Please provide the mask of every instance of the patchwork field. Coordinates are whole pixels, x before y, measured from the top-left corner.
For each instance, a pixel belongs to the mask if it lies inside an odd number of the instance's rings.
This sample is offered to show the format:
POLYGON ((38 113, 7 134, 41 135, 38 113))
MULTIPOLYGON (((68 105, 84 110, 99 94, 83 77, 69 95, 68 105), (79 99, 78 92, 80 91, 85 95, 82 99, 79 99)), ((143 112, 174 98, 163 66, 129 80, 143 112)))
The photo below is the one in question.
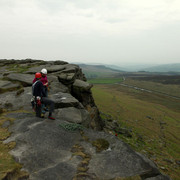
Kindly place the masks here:
MULTIPOLYGON (((165 83, 166 84, 162 83, 167 81, 165 80, 161 82, 160 81, 156 82, 152 81, 154 80, 150 81, 149 80, 147 81, 142 79, 138 80, 140 79, 134 79, 128 78, 127 80, 126 78, 125 84, 132 85, 130 86, 135 86, 146 89, 151 90, 157 93, 159 92, 159 93, 168 95, 178 97, 180 98, 180 83, 174 84, 176 81, 174 80, 175 81, 171 80, 172 84, 168 83, 169 84, 165 83)), ((180 76, 179 79, 180 81, 180 76)))
MULTIPOLYGON (((92 89, 94 99, 96 104, 101 112, 111 116, 115 120, 120 123, 122 127, 132 130, 132 138, 128 138, 118 133, 118 137, 128 143, 132 148, 141 153, 144 154, 156 163, 160 170, 164 173, 169 175, 173 180, 178 180, 180 176, 180 165, 179 167, 180 159, 180 99, 176 99, 169 97, 163 95, 158 93, 150 93, 132 88, 122 86, 118 84, 94 84, 94 87, 92 89)), ((180 93, 180 89, 178 85, 173 86, 172 84, 171 88, 178 93, 178 87, 180 93)), ((159 91, 168 86, 158 83, 159 91)), ((149 88, 150 84, 146 83, 146 88, 149 88)), ((134 85, 139 86, 141 85, 134 82, 134 85)), ((152 87, 157 88, 154 83, 152 87)), ((104 118, 103 114, 101 118, 104 118)), ((172 93, 171 95, 176 95, 172 93)), ((111 133, 116 133, 112 131, 111 133)))
POLYGON ((119 83, 123 81, 123 79, 121 78, 96 78, 94 79, 89 79, 88 82, 94 84, 110 84, 119 83))

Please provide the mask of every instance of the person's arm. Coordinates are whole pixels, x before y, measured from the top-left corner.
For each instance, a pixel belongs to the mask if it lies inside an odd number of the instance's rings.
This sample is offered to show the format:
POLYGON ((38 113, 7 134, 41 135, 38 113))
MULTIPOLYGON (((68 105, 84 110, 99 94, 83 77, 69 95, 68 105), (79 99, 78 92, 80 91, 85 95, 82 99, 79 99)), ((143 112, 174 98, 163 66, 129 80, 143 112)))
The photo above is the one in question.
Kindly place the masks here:
POLYGON ((34 78, 32 83, 34 84, 36 82, 36 78, 34 78))
POLYGON ((41 80, 44 86, 48 86, 48 82, 47 77, 42 77, 41 80))
POLYGON ((45 78, 45 84, 43 85, 48 86, 48 84, 47 75, 45 78))
POLYGON ((43 83, 41 81, 40 86, 40 88, 42 97, 46 97, 46 95, 43 83))

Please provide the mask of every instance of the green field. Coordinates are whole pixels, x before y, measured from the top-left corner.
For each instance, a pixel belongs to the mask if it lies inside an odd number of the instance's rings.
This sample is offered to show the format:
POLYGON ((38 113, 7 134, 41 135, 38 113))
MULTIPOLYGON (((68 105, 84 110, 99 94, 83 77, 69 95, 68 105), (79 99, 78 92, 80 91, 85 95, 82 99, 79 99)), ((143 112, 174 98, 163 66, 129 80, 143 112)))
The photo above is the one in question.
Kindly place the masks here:
POLYGON ((158 92, 159 92, 173 96, 179 97, 180 99, 180 84, 163 84, 159 82, 148 81, 135 79, 128 78, 127 80, 126 78, 125 84, 127 84, 135 86, 146 89, 151 90, 158 92))
MULTIPOLYGON (((180 159, 180 100, 169 98, 162 95, 140 91, 135 89, 124 87, 117 84, 94 84, 94 86, 92 89, 94 99, 96 104, 101 112, 111 116, 115 120, 123 127, 128 128, 132 130, 132 138, 128 138, 122 135, 118 134, 118 137, 128 143, 132 148, 141 153, 145 155, 156 163, 161 171, 165 174, 168 174, 172 179, 177 180, 180 176, 180 170, 179 166, 176 162, 180 159)), ((163 89, 163 83, 161 88, 163 89)), ((114 133, 113 131, 109 133, 114 133)))
POLYGON ((110 84, 119 83, 123 81, 122 78, 99 78, 95 79, 88 79, 88 82, 92 84, 110 84))

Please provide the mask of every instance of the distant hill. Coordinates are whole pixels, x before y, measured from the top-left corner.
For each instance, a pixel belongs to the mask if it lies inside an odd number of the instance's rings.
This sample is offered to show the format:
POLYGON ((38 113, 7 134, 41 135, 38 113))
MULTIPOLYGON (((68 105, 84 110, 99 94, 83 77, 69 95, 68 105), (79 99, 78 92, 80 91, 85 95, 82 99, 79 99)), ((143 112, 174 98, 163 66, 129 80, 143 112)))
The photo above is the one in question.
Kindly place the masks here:
POLYGON ((114 65, 104 64, 105 67, 115 70, 118 70, 122 72, 125 71, 129 70, 127 68, 118 66, 119 65, 114 65))
POLYGON ((175 63, 177 64, 167 64, 155 66, 147 68, 141 69, 142 71, 157 72, 180 72, 180 63, 175 63))
POLYGON ((124 72, 135 72, 140 71, 144 72, 157 73, 162 73, 179 74, 180 72, 180 63, 169 64, 155 65, 145 65, 137 64, 136 66, 134 65, 125 66, 121 67, 117 65, 103 64, 88 64, 78 63, 78 64, 81 68, 83 72, 86 76, 88 78, 92 78, 107 77, 111 77, 117 75, 118 73, 120 74, 124 72))
POLYGON ((107 67, 104 65, 92 65, 82 64, 78 64, 87 78, 92 78, 107 77, 113 77, 113 76, 122 72, 124 71, 122 71, 117 69, 113 69, 109 67, 107 67))

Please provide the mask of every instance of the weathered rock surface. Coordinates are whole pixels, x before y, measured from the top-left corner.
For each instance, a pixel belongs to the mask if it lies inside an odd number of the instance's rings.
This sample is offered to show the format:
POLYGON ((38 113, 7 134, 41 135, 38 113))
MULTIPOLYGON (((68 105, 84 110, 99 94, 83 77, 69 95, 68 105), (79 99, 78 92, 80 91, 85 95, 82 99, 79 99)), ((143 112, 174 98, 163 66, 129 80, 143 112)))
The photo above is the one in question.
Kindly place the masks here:
POLYGON ((9 90, 14 90, 20 87, 20 85, 19 84, 15 84, 10 81, 4 81, 0 80, 0 92, 11 91, 9 90))
POLYGON ((55 102, 55 105, 56 109, 66 107, 76 107, 83 108, 82 104, 75 98, 71 95, 68 93, 62 93, 61 92, 51 95, 51 99, 55 102))
POLYGON ((73 123, 78 123, 85 124, 83 123, 89 124, 90 120, 90 117, 88 112, 86 111, 88 110, 82 109, 78 109, 74 107, 69 107, 67 108, 59 109, 57 113, 57 114, 59 118, 60 119, 64 119, 66 121, 73 123))
POLYGON ((30 103, 32 95, 31 93, 32 89, 31 87, 26 87, 22 89, 25 90, 21 93, 23 94, 17 95, 17 92, 19 91, 7 92, 6 92, 2 94, 0 94, 0 99, 1 99, 0 103, 0 107, 1 107, 8 110, 15 110, 22 109, 22 108, 26 110, 29 110, 30 108, 30 103))
POLYGON ((7 78, 11 81, 14 81, 19 82, 24 86, 31 86, 32 84, 32 80, 34 79, 34 75, 27 74, 17 73, 11 73, 5 77, 7 78))
POLYGON ((75 73, 69 73, 61 72, 58 77, 59 81, 63 83, 64 84, 69 85, 67 84, 72 84, 75 80, 75 73))
MULTIPOLYGON (((103 129, 102 125, 100 117, 98 111, 97 107, 96 107, 91 93, 90 86, 88 87, 87 92, 80 92, 79 94, 77 90, 73 92, 73 84, 76 79, 81 80, 81 84, 86 84, 86 79, 79 66, 62 61, 45 61, 28 59, 24 60, 0 60, 0 64, 1 66, 0 71, 0 75, 5 79, 11 81, 19 86, 20 85, 24 87, 31 86, 33 81, 35 72, 40 72, 42 68, 47 68, 48 72, 48 76, 50 93, 47 94, 55 94, 60 92, 65 93, 69 93, 67 100, 62 101, 59 99, 56 100, 56 107, 73 107, 73 106, 77 107, 81 107, 81 103, 89 112, 89 113, 93 113, 91 116, 96 123, 92 123, 97 127, 91 126, 97 129, 103 129), (8 71, 8 65, 11 65, 11 69, 14 66, 13 72, 8 71), (5 70, 7 69, 7 72, 2 74, 1 69, 5 70), (21 70, 26 71, 23 73, 16 73, 15 71, 19 72, 21 70), (71 95, 77 99, 70 98, 71 95), (80 95, 80 93, 83 94, 84 95, 80 95)), ((2 106, 10 109, 16 109, 16 106, 13 105, 12 101, 15 102, 16 95, 22 93, 21 98, 27 92, 23 93, 22 88, 17 92, 8 96, 9 98, 3 97, 3 101, 2 106), (14 97, 11 98, 14 94, 14 97)), ((28 102, 27 98, 25 96, 26 102, 28 102)), ((20 105, 17 106, 19 109, 20 105)), ((30 99, 29 94, 28 97, 30 99)), ((22 101, 24 102, 24 98, 22 101)))
POLYGON ((77 79, 76 79, 74 83, 73 82, 73 87, 74 91, 76 88, 76 91, 80 92, 78 93, 85 92, 89 92, 92 87, 92 84, 90 84, 87 82, 77 79))
POLYGON ((8 87, 13 85, 8 82, 12 81, 17 89, 7 92, 0 92, 0 108, 8 110, 17 110, 19 111, 12 113, 7 113, 7 117, 11 117, 15 119, 13 126, 9 121, 3 123, 3 127, 8 127, 12 133, 10 137, 3 142, 8 143, 14 141, 16 142, 16 146, 10 153, 14 156, 15 160, 23 165, 23 169, 29 173, 29 178, 23 179, 40 180, 77 180, 81 179, 88 180, 94 179, 103 180, 108 180, 123 177, 130 177, 138 176, 145 180, 165 180, 170 178, 161 174, 154 164, 144 156, 133 151, 128 145, 121 141, 116 137, 105 132, 94 130, 102 130, 104 124, 99 115, 99 111, 94 102, 91 91, 91 86, 86 80, 80 68, 76 65, 72 65, 62 61, 49 62, 28 60, 20 61, 10 60, 0 61, 0 65, 4 65, 0 69, 0 78, 6 78, 10 81, 8 81, 0 82, 0 88, 4 86, 8 87), (44 118, 37 118, 31 107, 30 100, 32 96, 32 92, 31 84, 34 77, 33 73, 40 70, 44 67, 48 69, 49 91, 48 95, 55 103, 55 110, 54 114, 56 118, 54 121, 47 119, 47 113, 44 118), (10 64, 14 64, 18 68, 30 68, 24 73, 15 73, 8 72, 2 75, 1 69, 10 64), (19 110, 27 110, 24 113, 19 110))
POLYGON ((70 93, 70 92, 69 88, 60 82, 59 81, 57 76, 53 75, 48 75, 48 78, 49 86, 51 94, 54 94, 60 92, 66 93, 70 93))
POLYGON ((64 70, 66 66, 64 64, 60 65, 56 65, 46 64, 47 65, 42 65, 37 67, 33 67, 31 68, 27 71, 25 72, 31 74, 35 74, 37 72, 41 72, 41 69, 46 68, 49 74, 50 73, 64 70))
POLYGON ((8 117, 12 117, 17 119, 14 124, 10 129, 13 134, 4 142, 7 143, 13 141, 17 142, 16 148, 11 151, 11 153, 19 163, 23 164, 23 169, 29 172, 30 176, 29 178, 33 180, 40 180, 63 179, 70 180, 78 176, 79 178, 86 179, 112 179, 118 177, 127 177, 132 176, 150 174, 154 175, 155 171, 156 176, 150 178, 156 179, 160 177, 164 179, 170 179, 166 176, 161 175, 157 168, 156 168, 146 161, 140 155, 135 152, 127 145, 112 135, 84 128, 83 133, 79 131, 69 131, 61 127, 60 124, 66 122, 67 118, 66 116, 61 116, 61 119, 57 119, 54 121, 34 117, 31 113, 13 113, 8 115, 8 117), (106 139, 109 143, 109 147, 98 153, 92 143, 92 142, 98 139, 106 139), (79 166, 84 161, 88 167, 82 176, 79 166), (77 151, 73 151, 73 147, 82 147, 77 151), (85 161, 88 157, 90 161, 85 161))

